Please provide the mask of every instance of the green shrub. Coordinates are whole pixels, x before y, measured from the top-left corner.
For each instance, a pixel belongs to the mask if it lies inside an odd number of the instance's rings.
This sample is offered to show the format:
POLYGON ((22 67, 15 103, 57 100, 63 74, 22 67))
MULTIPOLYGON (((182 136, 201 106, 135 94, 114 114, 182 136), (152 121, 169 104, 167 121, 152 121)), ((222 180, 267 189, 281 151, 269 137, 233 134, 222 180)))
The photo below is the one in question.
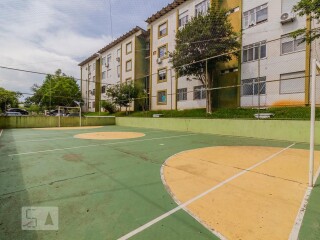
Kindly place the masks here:
POLYGON ((115 104, 109 101, 102 101, 101 105, 103 109, 104 107, 105 111, 110 112, 108 113, 112 114, 116 112, 116 108, 115 104))

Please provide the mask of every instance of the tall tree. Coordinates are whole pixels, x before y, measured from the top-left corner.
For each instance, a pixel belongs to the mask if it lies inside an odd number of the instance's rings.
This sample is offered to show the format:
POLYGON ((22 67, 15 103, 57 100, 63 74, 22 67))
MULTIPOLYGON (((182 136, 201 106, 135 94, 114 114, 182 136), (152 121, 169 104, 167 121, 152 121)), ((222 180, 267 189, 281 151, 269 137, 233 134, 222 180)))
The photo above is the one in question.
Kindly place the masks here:
POLYGON ((137 88, 133 85, 135 84, 127 84, 123 83, 121 84, 113 85, 108 88, 107 91, 107 95, 113 102, 115 104, 119 106, 121 111, 122 106, 123 107, 125 107, 127 112, 127 109, 133 101, 134 99, 138 97, 139 92, 137 88))
POLYGON ((73 77, 67 76, 58 69, 54 75, 47 75, 42 85, 33 85, 31 89, 34 94, 30 97, 25 100, 29 104, 35 104, 48 109, 52 109, 58 106, 76 106, 75 101, 82 102, 81 94, 79 86, 76 81, 73 77))
MULTIPOLYGON (((239 37, 234 31, 228 17, 227 11, 220 8, 218 4, 213 4, 211 8, 207 14, 192 18, 190 22, 183 28, 176 33, 176 50, 172 53, 173 61, 173 65, 176 69, 179 76, 188 76, 189 78, 201 81, 204 86, 208 89, 212 88, 214 79, 212 71, 217 65, 219 63, 230 61, 235 53, 229 55, 228 53, 234 52, 240 48, 239 37), (203 60, 210 58, 208 61, 203 60)), ((207 89, 207 112, 212 113, 212 98, 211 91, 207 89)))
MULTIPOLYGON (((301 0, 294 6, 293 10, 300 16, 304 16, 305 15, 311 19, 309 20, 316 19, 320 20, 320 0, 301 0)), ((299 29, 293 33, 293 36, 296 37, 300 35, 303 35, 305 41, 310 42, 318 38, 320 38, 320 28, 318 27, 307 31, 307 28, 303 28, 299 29)))
POLYGON ((8 107, 18 107, 19 101, 19 97, 23 95, 22 94, 18 92, 15 92, 7 90, 1 87, 0 88, 0 108, 2 112, 5 112, 8 107))

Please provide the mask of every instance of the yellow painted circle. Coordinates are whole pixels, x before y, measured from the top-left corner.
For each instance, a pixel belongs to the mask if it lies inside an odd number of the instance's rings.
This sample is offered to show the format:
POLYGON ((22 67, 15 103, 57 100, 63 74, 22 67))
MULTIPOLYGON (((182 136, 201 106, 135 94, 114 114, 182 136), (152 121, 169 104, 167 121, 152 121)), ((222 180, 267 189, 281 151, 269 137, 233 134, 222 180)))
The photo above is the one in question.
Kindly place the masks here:
POLYGON ((80 134, 73 136, 76 138, 83 139, 102 140, 107 140, 122 139, 126 139, 139 138, 145 136, 145 134, 144 133, 134 132, 95 132, 93 133, 88 133, 80 134))
MULTIPOLYGON (((186 202, 206 192, 207 194, 186 207, 190 213, 211 229, 221 234, 228 239, 264 240, 275 239, 288 239, 307 188, 308 184, 309 150, 300 149, 288 149, 273 147, 247 146, 224 146, 222 147, 211 147, 196 149, 179 153, 169 158, 162 167, 162 178, 166 187, 175 200, 180 203, 186 202)), ((316 150, 315 155, 314 173, 320 167, 320 152, 316 150)))

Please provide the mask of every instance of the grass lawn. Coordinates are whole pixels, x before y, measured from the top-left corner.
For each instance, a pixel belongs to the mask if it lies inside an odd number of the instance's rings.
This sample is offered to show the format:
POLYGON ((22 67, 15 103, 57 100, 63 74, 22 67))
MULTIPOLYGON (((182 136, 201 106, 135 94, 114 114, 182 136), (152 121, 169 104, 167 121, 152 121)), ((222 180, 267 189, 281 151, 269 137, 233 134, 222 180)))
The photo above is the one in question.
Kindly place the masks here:
MULTIPOLYGON (((215 109, 211 115, 206 113, 205 109, 196 109, 179 111, 177 110, 166 110, 138 112, 130 112, 127 114, 124 112, 119 112, 114 114, 102 113, 87 113, 84 115, 89 116, 107 116, 126 117, 126 116, 133 117, 151 117, 155 114, 163 114, 165 118, 201 118, 224 119, 233 119, 237 118, 250 119, 254 119, 254 114, 258 113, 258 109, 233 108, 234 109, 223 108, 219 109, 215 109)), ((275 115, 272 119, 285 119, 306 120, 310 119, 310 107, 279 107, 277 108, 271 108, 260 110, 260 113, 274 113, 275 115)), ((317 108, 316 113, 316 119, 320 121, 320 108, 317 108)))

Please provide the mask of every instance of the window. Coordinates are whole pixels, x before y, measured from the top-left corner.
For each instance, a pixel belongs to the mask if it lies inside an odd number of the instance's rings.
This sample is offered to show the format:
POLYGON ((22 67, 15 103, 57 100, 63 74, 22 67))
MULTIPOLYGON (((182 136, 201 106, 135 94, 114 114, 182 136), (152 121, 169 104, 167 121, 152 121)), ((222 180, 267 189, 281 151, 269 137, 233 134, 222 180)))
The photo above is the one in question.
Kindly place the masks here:
POLYGON ((246 29, 268 20, 268 7, 267 3, 256 8, 250 10, 243 13, 243 24, 244 24, 243 28, 246 29))
POLYGON ((95 89, 92 90, 92 95, 95 95, 95 89))
POLYGON ((254 44, 248 45, 243 47, 243 62, 248 62, 264 58, 266 57, 266 41, 262 41, 254 44))
POLYGON ((131 85, 133 83, 132 78, 127 78, 126 80, 126 84, 129 85, 131 85))
POLYGON ((163 82, 167 81, 167 69, 165 68, 161 69, 159 69, 158 72, 158 82, 163 82))
POLYGON ((95 102, 92 102, 92 108, 95 108, 95 102))
POLYGON ((117 57, 120 58, 121 56, 121 49, 118 49, 117 52, 117 57))
POLYGON ((105 66, 106 62, 106 57, 103 57, 102 60, 102 65, 105 66))
POLYGON ((132 70, 132 60, 128 60, 126 63, 126 70, 127 72, 132 70))
POLYGON ((95 71, 96 65, 97 64, 93 63, 93 71, 95 71))
POLYGON ((162 58, 166 57, 167 53, 167 45, 165 45, 158 48, 158 58, 162 58))
POLYGON ((102 79, 106 79, 106 72, 104 70, 102 73, 102 79))
POLYGON ((306 46, 305 40, 304 42, 302 38, 302 37, 293 38, 289 35, 285 35, 281 37, 281 54, 286 54, 303 50, 305 50, 306 46))
POLYGON ((105 93, 106 91, 106 86, 102 86, 101 91, 101 93, 105 93))
POLYGON ((111 59, 111 55, 110 53, 107 57, 107 66, 108 64, 110 68, 111 61, 112 57, 111 59))
POLYGON ((126 44, 126 54, 130 54, 132 51, 132 42, 130 42, 126 44))
POLYGON ((163 104, 164 106, 167 102, 167 95, 166 97, 167 93, 166 90, 162 90, 164 91, 158 91, 157 96, 158 104, 163 104))
POLYGON ((258 78, 246 79, 241 81, 242 83, 242 96, 248 96, 259 95, 259 88, 260 90, 260 94, 266 94, 266 77, 261 77, 260 80, 260 87, 259 84, 259 80, 258 78))
POLYGON ((204 86, 202 85, 203 86, 198 86, 194 87, 194 100, 197 100, 206 99, 206 91, 204 86))
POLYGON ((91 71, 91 65, 89 65, 88 68, 88 72, 90 75, 91 71))
POLYGON ((107 70, 107 78, 111 78, 111 70, 109 70, 111 69, 107 70))
POLYGON ((302 70, 301 72, 292 73, 282 74, 280 76, 281 81, 280 82, 280 94, 285 94, 300 93, 304 93, 305 91, 305 74, 302 70))
POLYGON ((181 88, 183 89, 178 89, 177 92, 177 101, 182 101, 187 100, 187 88, 181 88))
POLYGON ((166 36, 168 33, 168 22, 166 22, 162 24, 160 26, 159 24, 158 31, 158 37, 160 38, 166 36))
POLYGON ((120 77, 120 65, 118 65, 117 68, 117 76, 120 77))
POLYGON ((96 79, 94 75, 93 77, 93 81, 94 83, 96 79))
POLYGON ((188 22, 188 11, 186 11, 180 14, 179 15, 179 28, 181 28, 185 26, 188 22))
POLYGON ((210 6, 210 0, 205 0, 201 2, 195 6, 195 16, 198 17, 200 15, 206 14, 207 13, 210 6))

